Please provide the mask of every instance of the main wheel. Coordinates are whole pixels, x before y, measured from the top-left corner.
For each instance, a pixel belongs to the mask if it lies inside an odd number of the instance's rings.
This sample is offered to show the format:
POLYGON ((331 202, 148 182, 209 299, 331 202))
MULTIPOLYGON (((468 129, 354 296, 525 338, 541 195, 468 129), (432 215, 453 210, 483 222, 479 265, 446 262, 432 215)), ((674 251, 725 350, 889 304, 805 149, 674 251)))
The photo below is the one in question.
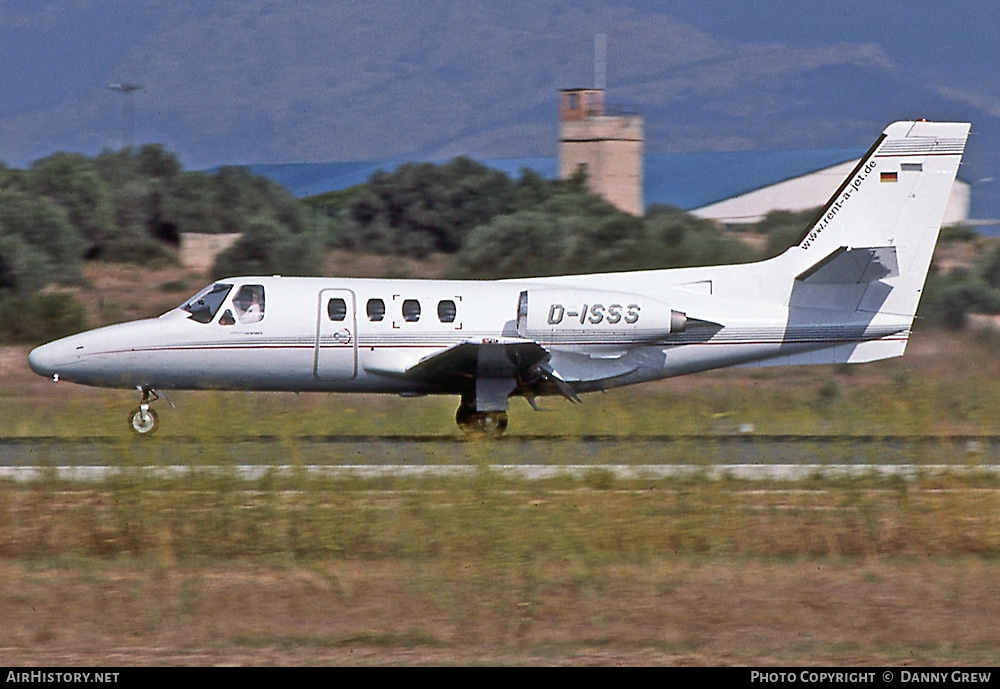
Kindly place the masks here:
POLYGON ((507 413, 502 411, 493 411, 479 412, 468 405, 461 404, 456 413, 456 422, 459 427, 468 437, 486 437, 499 438, 507 428, 508 422, 507 413))
POLYGON ((476 432, 484 436, 498 438, 502 436, 508 425, 508 417, 506 412, 498 411, 491 412, 478 412, 474 415, 473 420, 476 432))
POLYGON ((149 435, 155 432, 158 426, 158 415, 153 409, 149 408, 144 410, 140 407, 133 410, 129 417, 129 426, 133 432, 142 435, 149 435))

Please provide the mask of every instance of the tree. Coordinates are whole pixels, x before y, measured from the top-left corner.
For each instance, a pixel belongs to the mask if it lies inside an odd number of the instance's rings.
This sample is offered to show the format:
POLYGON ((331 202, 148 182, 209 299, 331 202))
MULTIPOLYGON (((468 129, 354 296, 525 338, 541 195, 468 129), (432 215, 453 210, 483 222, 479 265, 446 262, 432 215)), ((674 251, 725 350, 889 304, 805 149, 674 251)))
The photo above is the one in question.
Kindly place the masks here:
POLYGON ((22 294, 35 292, 44 287, 48 279, 47 274, 48 263, 43 252, 29 244, 16 234, 0 235, 0 294, 12 292, 22 294))
POLYGON ((511 214, 499 216, 471 233, 464 247, 455 256, 452 262, 451 272, 453 276, 463 278, 503 278, 558 274, 566 262, 567 242, 565 227, 550 215, 536 210, 526 210, 511 214))
POLYGON ((84 307, 72 294, 56 292, 47 292, 25 296, 0 296, 0 340, 7 342, 28 342, 36 344, 52 340, 85 330, 87 326, 86 312, 84 307))
POLYGON ((504 174, 481 165, 467 158, 459 157, 444 165, 413 163, 402 165, 391 173, 382 171, 375 173, 358 193, 350 198, 347 216, 349 225, 343 229, 349 236, 347 243, 397 254, 422 256, 433 251, 451 253, 460 250, 470 229, 487 222, 496 215, 514 211, 515 188, 513 182, 504 174))
POLYGON ((294 233, 273 218, 258 217, 247 224, 241 238, 231 247, 217 257, 213 272, 217 278, 233 275, 266 275, 277 274, 289 276, 301 276, 318 275, 322 272, 323 256, 321 244, 312 233, 294 233))
POLYGON ((1000 289, 1000 244, 984 257, 979 272, 982 278, 989 286, 995 289, 1000 289))
POLYGON ((4 287, 20 292, 35 291, 49 282, 70 283, 78 280, 84 251, 84 241, 68 220, 65 210, 50 200, 15 189, 0 190, 0 237, 3 241, 0 247, 0 263, 3 274, 0 279, 4 287))
POLYGON ((749 244, 728 235, 715 223, 695 217, 678 208, 667 206, 653 206, 647 212, 645 219, 647 239, 639 266, 645 269, 713 265, 747 262, 758 258, 749 244))
POLYGON ((61 206, 66 212, 69 222, 87 242, 86 255, 96 255, 102 246, 116 234, 114 220, 111 189, 98 172, 92 161, 80 154, 58 153, 33 163, 27 178, 29 187, 33 193, 46 197, 61 206))
POLYGON ((751 227, 751 231, 767 235, 767 241, 764 251, 764 257, 772 257, 780 254, 801 240, 806 230, 815 219, 817 214, 817 209, 811 209, 797 212, 782 210, 769 212, 762 221, 751 227))
POLYGON ((957 329, 964 326, 967 313, 971 312, 992 313, 1000 312, 1000 291, 993 288, 979 276, 972 272, 962 269, 957 269, 943 275, 931 271, 918 310, 918 317, 938 322, 957 329))

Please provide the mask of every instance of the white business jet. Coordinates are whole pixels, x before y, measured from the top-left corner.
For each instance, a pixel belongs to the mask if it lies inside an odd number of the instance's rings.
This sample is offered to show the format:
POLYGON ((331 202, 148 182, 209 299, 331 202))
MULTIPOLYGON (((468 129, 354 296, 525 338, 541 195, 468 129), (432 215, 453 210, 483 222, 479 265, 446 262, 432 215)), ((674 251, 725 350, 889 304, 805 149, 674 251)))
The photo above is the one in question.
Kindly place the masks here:
POLYGON ((555 395, 574 401, 583 393, 724 367, 856 363, 903 355, 942 220, 971 125, 908 120, 890 125, 835 193, 797 244, 773 259, 747 264, 617 273, 485 281, 246 277, 222 279, 159 318, 123 323, 70 336, 32 350, 29 366, 40 375, 87 385, 138 389, 142 403, 128 418, 135 433, 151 434, 159 423, 150 403, 164 390, 197 389, 392 393, 404 395, 453 394, 462 397, 455 421, 470 434, 498 436, 506 429, 509 397, 522 396, 537 410, 536 397, 555 395))

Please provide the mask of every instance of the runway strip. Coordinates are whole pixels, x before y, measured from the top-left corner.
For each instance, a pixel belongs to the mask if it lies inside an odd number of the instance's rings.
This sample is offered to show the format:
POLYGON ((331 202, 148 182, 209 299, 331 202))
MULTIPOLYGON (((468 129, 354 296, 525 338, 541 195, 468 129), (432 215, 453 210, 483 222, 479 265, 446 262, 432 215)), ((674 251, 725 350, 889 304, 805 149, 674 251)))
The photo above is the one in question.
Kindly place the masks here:
POLYGON ((539 480, 566 477, 581 479, 598 472, 607 472, 620 479, 657 480, 676 478, 706 477, 715 480, 729 479, 744 480, 796 481, 814 478, 898 477, 905 480, 944 475, 1000 477, 1000 465, 965 466, 896 464, 881 465, 833 464, 767 464, 683 465, 568 465, 550 466, 501 464, 485 467, 470 465, 337 465, 278 466, 240 465, 232 467, 210 466, 165 466, 115 467, 103 465, 46 467, 0 467, 0 480, 26 482, 57 479, 67 481, 98 482, 123 474, 138 474, 161 479, 179 478, 207 472, 236 477, 248 481, 260 480, 268 476, 290 476, 303 471, 311 475, 338 478, 424 477, 433 476, 469 476, 485 469, 510 477, 531 480, 539 480))
POLYGON ((1000 436, 983 435, 923 436, 887 435, 830 436, 808 435, 758 435, 510 436, 498 441, 469 441, 460 436, 318 436, 282 437, 270 436, 205 439, 163 436, 143 438, 123 434, 119 437, 60 438, 56 437, 0 437, 0 467, 81 466, 184 466, 192 464, 243 465, 389 466, 470 465, 594 466, 765 465, 1000 465, 1000 436))
POLYGON ((460 436, 316 436, 284 438, 270 436, 232 439, 105 437, 73 438, 0 438, 0 480, 24 482, 56 478, 71 481, 101 481, 128 471, 150 477, 177 478, 197 472, 217 472, 249 481, 303 471, 315 476, 372 478, 468 475, 486 468, 505 475, 527 479, 580 478, 602 471, 622 479, 664 479, 700 476, 716 479, 793 481, 811 478, 896 477, 907 479, 944 474, 1000 477, 1000 436, 874 436, 756 435, 542 436, 511 436, 498 441, 469 442, 460 436))

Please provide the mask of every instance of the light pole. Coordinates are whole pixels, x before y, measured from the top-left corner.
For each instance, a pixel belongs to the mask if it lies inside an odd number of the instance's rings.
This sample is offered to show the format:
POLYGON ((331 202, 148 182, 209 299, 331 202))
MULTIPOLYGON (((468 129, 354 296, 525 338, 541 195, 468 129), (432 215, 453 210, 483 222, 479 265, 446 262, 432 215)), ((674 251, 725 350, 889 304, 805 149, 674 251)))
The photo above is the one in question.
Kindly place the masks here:
POLYGON ((113 91, 123 94, 124 98, 123 111, 123 146, 131 148, 133 143, 132 140, 132 128, 134 115, 132 99, 132 93, 143 88, 143 85, 132 83, 112 83, 107 86, 107 89, 113 91))

